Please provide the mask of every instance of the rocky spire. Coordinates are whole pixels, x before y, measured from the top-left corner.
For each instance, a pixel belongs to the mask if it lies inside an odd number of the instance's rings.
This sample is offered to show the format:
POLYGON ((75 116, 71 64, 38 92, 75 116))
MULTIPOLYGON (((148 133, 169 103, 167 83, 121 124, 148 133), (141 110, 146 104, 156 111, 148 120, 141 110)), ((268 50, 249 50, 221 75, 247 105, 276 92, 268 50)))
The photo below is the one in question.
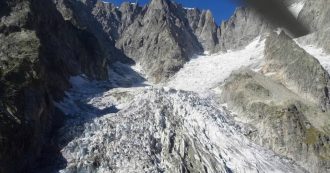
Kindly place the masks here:
POLYGON ((148 9, 155 10, 153 9, 164 10, 168 10, 170 8, 171 4, 170 0, 151 0, 150 4, 148 5, 148 9))

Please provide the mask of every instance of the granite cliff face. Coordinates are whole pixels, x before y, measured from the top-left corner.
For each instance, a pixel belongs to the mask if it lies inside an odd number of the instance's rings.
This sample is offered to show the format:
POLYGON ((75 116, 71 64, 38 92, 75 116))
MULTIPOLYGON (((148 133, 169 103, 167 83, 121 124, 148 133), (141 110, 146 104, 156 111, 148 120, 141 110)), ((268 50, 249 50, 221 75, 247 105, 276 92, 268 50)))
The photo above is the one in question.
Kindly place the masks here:
POLYGON ((329 10, 330 12, 329 1, 327 0, 317 0, 315 1, 303 1, 304 3, 304 7, 300 13, 298 19, 305 23, 309 28, 310 30, 315 32, 316 31, 330 27, 330 19, 327 17, 330 15, 329 10))
POLYGON ((23 0, 16 1, 1 1, 0 44, 0 84, 1 88, 0 95, 0 136, 1 140, 0 145, 0 172, 18 172, 27 166, 32 164, 36 156, 40 154, 43 145, 48 144, 48 137, 53 127, 59 124, 61 117, 61 113, 57 112, 53 105, 53 101, 61 99, 64 95, 64 91, 70 87, 68 80, 71 75, 75 75, 83 73, 93 79, 108 79, 107 66, 109 60, 103 56, 103 51, 96 37, 91 33, 83 29, 78 28, 64 20, 51 1, 23 0))
POLYGON ((198 54, 204 51, 215 52, 217 46, 219 41, 218 36, 218 27, 215 22, 210 11, 201 11, 197 9, 186 9, 179 5, 168 0, 153 0, 147 5, 142 7, 137 4, 128 3, 124 3, 118 8, 110 3, 96 2, 93 7, 92 13, 97 21, 102 25, 103 30, 111 40, 116 41, 116 47, 120 49, 129 57, 134 60, 144 68, 149 79, 157 83, 165 81, 176 73, 194 54, 198 54))
POLYGON ((219 28, 215 22, 213 17, 211 11, 207 10, 200 11, 199 9, 185 9, 188 21, 191 28, 196 36, 203 47, 205 51, 209 51, 210 53, 214 53, 217 45, 219 44, 218 31, 219 28))
POLYGON ((244 47, 254 39, 258 36, 266 33, 270 31, 274 28, 262 17, 252 9, 247 7, 243 7, 236 9, 234 14, 229 20, 222 23, 219 32, 219 44, 217 49, 222 51, 239 49, 244 47))
POLYGON ((180 69, 183 65, 194 54, 203 51, 195 36, 190 31, 188 23, 185 17, 183 8, 167 0, 153 0, 143 10, 142 14, 122 33, 122 37, 118 40, 116 45, 123 50, 128 57, 130 57, 140 64, 145 69, 148 76, 152 81, 159 82, 167 79, 180 69))

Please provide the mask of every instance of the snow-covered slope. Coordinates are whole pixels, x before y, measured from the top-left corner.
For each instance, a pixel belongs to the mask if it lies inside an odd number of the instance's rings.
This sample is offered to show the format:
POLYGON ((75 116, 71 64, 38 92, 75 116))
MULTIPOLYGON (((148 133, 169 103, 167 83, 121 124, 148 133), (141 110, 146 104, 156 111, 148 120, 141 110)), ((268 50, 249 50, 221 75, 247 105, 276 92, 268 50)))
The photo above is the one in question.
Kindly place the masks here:
POLYGON ((189 91, 200 92, 204 92, 218 85, 224 81, 233 71, 238 69, 244 66, 249 67, 256 69, 260 66, 263 57, 264 45, 264 40, 260 40, 260 36, 251 43, 243 49, 238 51, 229 51, 225 53, 221 53, 210 55, 204 55, 198 56, 192 59, 187 63, 184 66, 168 83, 167 86, 173 88, 189 91))

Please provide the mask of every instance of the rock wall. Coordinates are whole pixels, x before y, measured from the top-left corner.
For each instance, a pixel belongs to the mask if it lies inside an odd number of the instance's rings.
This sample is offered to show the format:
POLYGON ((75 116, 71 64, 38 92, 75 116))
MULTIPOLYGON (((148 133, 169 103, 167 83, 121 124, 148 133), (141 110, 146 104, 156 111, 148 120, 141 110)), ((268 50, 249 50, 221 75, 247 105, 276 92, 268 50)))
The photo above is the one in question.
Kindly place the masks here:
POLYGON ((279 35, 274 33, 269 36, 266 42, 265 55, 265 62, 262 71, 259 73, 246 69, 242 69, 232 74, 223 86, 223 90, 221 96, 221 101, 228 104, 229 109, 237 112, 237 120, 250 125, 251 129, 246 132, 246 136, 261 145, 265 146, 279 154, 292 159, 311 172, 327 172, 330 164, 329 154, 329 133, 328 129, 329 125, 329 109, 328 86, 329 76, 317 60, 296 45, 296 43, 283 33, 279 35))
POLYGON ((61 99, 64 95, 64 91, 70 87, 68 80, 70 76, 84 73, 91 78, 96 79, 108 79, 107 66, 109 59, 104 58, 104 53, 95 36, 91 33, 83 29, 78 28, 64 20, 51 1, 25 0, 18 0, 16 1, 1 1, 0 44, 0 117, 0 172, 7 173, 21 172, 25 168, 32 164, 35 159, 40 153, 44 144, 48 143, 49 135, 54 127, 60 124, 61 114, 57 113, 53 105, 53 101, 61 99))
POLYGON ((324 111, 329 110, 330 102, 329 93, 330 81, 330 77, 328 73, 322 66, 317 59, 310 55, 304 50, 299 47, 296 43, 283 33, 278 36, 274 34, 268 38, 266 42, 265 55, 266 64, 263 69, 263 73, 276 73, 278 80, 286 86, 296 93, 302 96, 307 100, 315 102, 324 111))
POLYGON ((116 43, 117 47, 123 50, 128 57, 130 57, 142 65, 148 75, 149 79, 157 83, 165 80, 170 77, 182 67, 184 63, 188 61, 190 57, 199 52, 202 52, 203 50, 195 35, 191 31, 187 20, 184 16, 184 12, 183 8, 167 0, 153 0, 150 4, 145 7, 139 17, 122 33, 122 37, 116 43))
POLYGON ((272 30, 274 27, 270 24, 254 10, 248 7, 241 7, 236 10, 234 14, 229 20, 222 23, 220 27, 218 36, 219 40, 219 44, 216 49, 220 51, 233 50, 243 48, 248 44, 255 38, 272 30))
POLYGON ((320 0, 310 1, 306 0, 303 8, 299 15, 298 20, 302 21, 305 25, 309 27, 309 29, 313 32, 330 27, 330 18, 329 20, 330 12, 330 1, 328 0, 320 0))

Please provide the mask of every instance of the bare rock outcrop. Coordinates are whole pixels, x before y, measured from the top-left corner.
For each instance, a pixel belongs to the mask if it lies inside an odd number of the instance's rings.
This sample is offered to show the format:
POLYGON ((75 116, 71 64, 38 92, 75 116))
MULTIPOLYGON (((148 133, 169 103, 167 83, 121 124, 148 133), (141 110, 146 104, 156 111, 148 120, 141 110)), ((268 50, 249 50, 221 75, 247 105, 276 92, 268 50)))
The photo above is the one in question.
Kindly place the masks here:
POLYGON ((296 43, 283 33, 279 35, 273 34, 268 38, 266 42, 265 55, 266 64, 263 69, 263 73, 273 73, 273 75, 287 87, 303 96, 307 100, 312 101, 319 105, 321 110, 325 111, 329 110, 330 103, 329 92, 330 82, 330 78, 328 73, 322 66, 319 61, 302 49, 296 43))
POLYGON ((266 42, 265 55, 265 61, 261 73, 246 69, 242 69, 232 74, 224 84, 221 96, 221 101, 228 104, 229 109, 237 112, 237 120, 245 123, 251 125, 251 129, 246 132, 247 136, 254 141, 259 144, 267 147, 279 154, 290 158, 294 160, 309 171, 314 172, 325 172, 329 171, 330 160, 329 157, 330 153, 329 146, 329 97, 328 99, 329 75, 315 58, 307 53, 302 49, 290 38, 283 33, 279 35, 274 33, 269 36, 266 42))
POLYGON ((227 21, 223 22, 220 26, 219 33, 218 31, 219 44, 217 48, 218 50, 222 51, 239 49, 244 47, 254 39, 259 36, 268 32, 272 30, 272 25, 267 22, 267 20, 260 16, 256 11, 251 8, 247 7, 239 7, 235 12, 233 16, 227 21))
POLYGON ((151 80, 155 82, 160 82, 165 80, 171 76, 181 68, 186 61, 193 55, 202 51, 203 50, 196 37, 191 31, 187 20, 184 16, 184 11, 182 7, 167 0, 152 0, 150 4, 144 7, 140 16, 122 33, 122 37, 117 41, 116 45, 125 52, 126 55, 142 65, 151 80))
POLYGON ((41 152, 44 146, 50 144, 48 141, 50 133, 60 123, 61 117, 61 113, 57 112, 53 105, 53 101, 61 99, 64 95, 64 91, 70 87, 68 80, 71 75, 77 75, 83 73, 92 79, 108 79, 107 65, 110 59, 105 58, 105 54, 95 36, 91 33, 83 29, 76 27, 70 23, 66 22, 57 10, 55 5, 49 0, 42 1, 36 0, 21 0, 9 1, 1 1, 0 16, 0 112, 0 172, 5 173, 17 173, 32 165, 41 152))

